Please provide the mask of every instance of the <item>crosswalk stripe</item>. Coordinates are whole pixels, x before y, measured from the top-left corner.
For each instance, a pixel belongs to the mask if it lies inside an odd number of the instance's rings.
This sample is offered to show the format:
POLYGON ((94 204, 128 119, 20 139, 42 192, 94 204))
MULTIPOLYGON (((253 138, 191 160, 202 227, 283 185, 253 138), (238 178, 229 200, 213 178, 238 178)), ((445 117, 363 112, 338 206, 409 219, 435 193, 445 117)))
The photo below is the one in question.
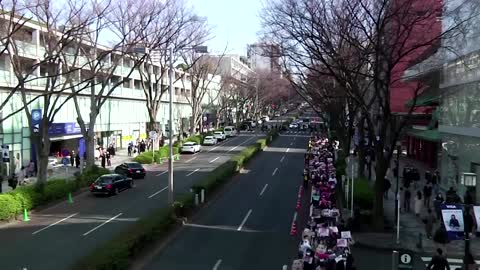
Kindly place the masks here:
MULTIPOLYGON (((450 266, 450 270, 455 270, 459 267, 462 267, 463 265, 463 259, 447 258, 448 263, 449 261, 450 266)), ((429 262, 431 261, 432 257, 421 257, 422 261, 424 261, 426 266, 428 266, 429 262)), ((476 260, 476 263, 479 264, 480 264, 480 260, 476 260)))

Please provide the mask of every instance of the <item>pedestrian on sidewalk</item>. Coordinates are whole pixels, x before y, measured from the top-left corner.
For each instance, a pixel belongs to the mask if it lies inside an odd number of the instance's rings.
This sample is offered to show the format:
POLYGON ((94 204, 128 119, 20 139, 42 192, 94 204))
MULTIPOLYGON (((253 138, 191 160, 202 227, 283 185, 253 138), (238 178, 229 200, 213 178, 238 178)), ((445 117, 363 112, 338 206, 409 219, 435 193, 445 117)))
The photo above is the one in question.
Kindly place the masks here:
POLYGON ((433 203, 434 205, 435 212, 438 220, 441 220, 442 215, 441 214, 441 206, 444 202, 444 199, 441 193, 437 193, 437 195, 433 203))
POLYGON ((110 167, 111 167, 111 156, 110 152, 107 151, 106 154, 107 166, 110 167))
POLYGON ((74 166, 75 156, 75 152, 76 151, 72 150, 70 156, 70 162, 72 167, 74 166))
POLYGON ((409 189, 410 188, 405 188, 404 195, 404 211, 406 212, 410 212, 411 206, 411 193, 409 189))
POLYGON ((385 181, 384 186, 384 197, 387 201, 388 199, 388 194, 391 187, 391 183, 386 176, 384 180, 385 181))
POLYGON ((435 245, 437 249, 441 249, 445 255, 447 253, 446 244, 449 244, 448 233, 443 225, 444 224, 440 224, 434 234, 433 239, 435 245))
POLYGON ((424 201, 424 206, 428 208, 426 209, 430 209, 431 207, 431 197, 433 189, 432 185, 431 183, 427 181, 427 182, 423 189, 424 201))
POLYGON ((442 249, 437 249, 437 254, 434 256, 433 257, 430 263, 427 267, 428 270, 450 270, 450 267, 447 260, 443 255, 443 253, 442 249))
POLYGON ((80 157, 79 153, 76 153, 75 158, 75 164, 76 168, 79 168, 80 164, 80 157))
POLYGON ((437 219, 435 215, 430 208, 427 211, 427 214, 424 220, 423 221, 425 225, 425 227, 426 235, 428 239, 432 239, 433 235, 433 230, 434 226, 436 223, 437 219))
POLYGON ((422 209, 422 192, 418 190, 414 200, 414 212, 417 217, 419 217, 422 209))
POLYGON ((431 181, 433 188, 433 190, 434 194, 438 194, 439 192, 439 187, 438 183, 440 180, 439 176, 439 172, 437 171, 435 171, 433 175, 431 177, 431 181))

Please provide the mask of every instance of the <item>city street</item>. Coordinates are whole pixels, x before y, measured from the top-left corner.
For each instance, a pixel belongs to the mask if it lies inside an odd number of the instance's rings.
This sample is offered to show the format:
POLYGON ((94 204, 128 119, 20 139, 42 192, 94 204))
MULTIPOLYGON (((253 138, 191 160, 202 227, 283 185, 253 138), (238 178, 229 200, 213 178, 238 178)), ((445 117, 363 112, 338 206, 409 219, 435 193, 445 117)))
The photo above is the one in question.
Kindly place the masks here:
POLYGON ((306 136, 289 135, 284 134, 246 166, 246 173, 236 176, 232 185, 227 188, 211 205, 200 212, 197 218, 186 224, 183 231, 161 253, 156 255, 152 261, 140 269, 173 269, 180 270, 203 269, 214 269, 218 270, 229 269, 281 269, 283 265, 289 265, 296 254, 296 238, 289 234, 302 173, 304 155, 307 142, 306 136))
MULTIPOLYGON (((40 212, 30 215, 31 221, 11 223, 0 227, 0 238, 3 244, 0 248, 0 260, 2 264, 2 269, 67 269, 77 260, 81 258, 102 243, 108 240, 138 219, 144 217, 154 209, 166 205, 167 199, 167 187, 168 177, 166 171, 167 163, 157 166, 149 167, 146 178, 137 180, 135 188, 121 192, 118 196, 108 197, 95 197, 88 192, 83 193, 75 197, 73 205, 65 202, 53 206, 40 212)), ((181 160, 174 163, 175 173, 175 193, 187 193, 192 183, 203 178, 207 173, 227 160, 233 155, 241 151, 247 146, 254 143, 261 136, 249 135, 233 137, 216 146, 202 147, 202 152, 192 155, 182 155, 181 160)))

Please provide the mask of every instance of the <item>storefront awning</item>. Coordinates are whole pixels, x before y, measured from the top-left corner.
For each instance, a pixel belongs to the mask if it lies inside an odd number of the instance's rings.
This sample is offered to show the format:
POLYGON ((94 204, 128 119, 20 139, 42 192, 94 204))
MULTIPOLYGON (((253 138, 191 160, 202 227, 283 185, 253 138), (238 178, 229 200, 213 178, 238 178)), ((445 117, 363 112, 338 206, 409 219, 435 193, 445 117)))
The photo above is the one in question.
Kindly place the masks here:
POLYGON ((441 135, 438 129, 421 130, 417 129, 412 129, 406 132, 410 136, 422 139, 428 141, 436 142, 440 142, 441 140, 441 135))
POLYGON ((417 95, 416 99, 414 98, 410 100, 405 104, 408 108, 413 106, 418 107, 429 106, 433 106, 438 105, 438 104, 440 100, 440 96, 439 89, 436 87, 430 87, 426 89, 421 93, 417 95))

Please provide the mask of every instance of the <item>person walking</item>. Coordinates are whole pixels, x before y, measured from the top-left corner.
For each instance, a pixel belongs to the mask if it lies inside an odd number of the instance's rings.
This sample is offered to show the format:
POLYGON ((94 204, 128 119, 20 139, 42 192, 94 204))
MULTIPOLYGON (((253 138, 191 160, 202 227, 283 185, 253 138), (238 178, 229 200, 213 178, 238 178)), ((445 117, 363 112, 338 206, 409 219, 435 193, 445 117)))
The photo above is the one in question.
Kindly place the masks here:
POLYGON ((422 209, 422 192, 418 190, 414 200, 414 212, 417 217, 419 217, 422 209))
POLYGON ((431 205, 431 199, 433 188, 431 183, 429 182, 427 182, 423 189, 424 201, 424 206, 430 209, 431 205))
POLYGON ((431 209, 428 209, 427 211, 427 215, 424 220, 426 235, 428 239, 432 239, 433 234, 433 229, 437 219, 435 215, 431 209))
POLYGON ((450 268, 449 264, 447 260, 443 255, 443 253, 442 249, 437 249, 437 254, 433 256, 431 261, 427 267, 428 270, 450 270, 450 268))
POLYGON ((478 270, 479 266, 476 262, 472 254, 469 252, 466 257, 465 260, 466 266, 467 266, 466 270, 478 270))
POLYGON ((76 153, 75 158, 75 164, 76 168, 79 168, 80 164, 80 157, 79 153, 76 153))
POLYGON ((100 156, 101 160, 101 165, 104 169, 106 166, 105 166, 106 164, 106 157, 104 152, 102 151, 100 156))
POLYGON ((444 202, 444 201, 443 197, 441 193, 438 193, 433 203, 436 215, 437 215, 437 219, 440 220, 441 218, 441 206, 444 202))
POLYGON ((391 187, 391 183, 386 176, 384 180, 385 181, 384 186, 384 197, 387 201, 388 199, 388 194, 391 187))
POLYGON ((404 195, 404 211, 406 212, 410 212, 411 206, 411 193, 409 189, 410 188, 405 188, 404 195))
POLYGON ((106 159, 108 168, 109 167, 111 167, 111 156, 110 152, 107 151, 106 154, 106 159))
POLYGON ((73 149, 70 154, 70 161, 72 168, 74 165, 75 156, 75 152, 73 149))

